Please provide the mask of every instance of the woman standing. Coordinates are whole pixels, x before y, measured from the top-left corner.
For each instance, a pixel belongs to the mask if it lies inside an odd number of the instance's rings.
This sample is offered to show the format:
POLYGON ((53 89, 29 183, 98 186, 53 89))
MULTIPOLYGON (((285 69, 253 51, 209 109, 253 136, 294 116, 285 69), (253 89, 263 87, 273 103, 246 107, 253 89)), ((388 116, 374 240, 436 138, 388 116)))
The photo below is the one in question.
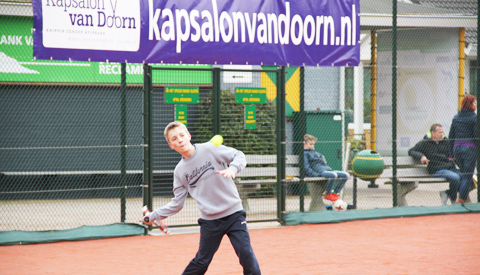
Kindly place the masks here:
POLYGON ((453 153, 455 160, 461 171, 461 185, 459 191, 459 196, 458 203, 465 203, 468 197, 470 187, 473 182, 472 178, 476 164, 476 139, 477 135, 476 128, 476 119, 477 100, 475 96, 469 94, 465 96, 462 102, 461 110, 453 118, 449 133, 450 145, 450 152, 453 153))

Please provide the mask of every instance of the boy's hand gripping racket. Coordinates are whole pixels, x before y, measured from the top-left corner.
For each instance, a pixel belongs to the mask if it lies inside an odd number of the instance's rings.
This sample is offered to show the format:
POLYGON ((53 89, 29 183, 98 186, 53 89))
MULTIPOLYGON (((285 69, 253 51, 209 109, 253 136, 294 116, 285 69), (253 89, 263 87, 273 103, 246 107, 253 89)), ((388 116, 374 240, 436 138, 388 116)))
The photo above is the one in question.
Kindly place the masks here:
MULTIPOLYGON (((168 228, 163 221, 154 220, 153 222, 159 229, 167 235, 171 232, 169 230, 168 228)), ((144 216, 143 220, 145 224, 149 225, 153 223, 151 221, 150 223, 150 217, 149 219, 150 212, 147 206, 145 205, 143 208, 143 212, 144 216)))

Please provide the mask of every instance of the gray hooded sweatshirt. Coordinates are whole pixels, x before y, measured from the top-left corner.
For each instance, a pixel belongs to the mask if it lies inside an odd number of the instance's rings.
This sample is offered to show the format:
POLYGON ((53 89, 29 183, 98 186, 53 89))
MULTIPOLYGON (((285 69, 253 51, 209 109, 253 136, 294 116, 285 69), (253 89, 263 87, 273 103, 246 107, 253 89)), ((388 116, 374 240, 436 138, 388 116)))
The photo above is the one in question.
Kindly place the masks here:
POLYGON ((207 220, 213 220, 225 217, 243 209, 240 197, 233 179, 216 173, 218 171, 228 168, 237 173, 246 167, 246 161, 244 153, 236 149, 222 145, 216 146, 209 142, 204 143, 195 144, 196 149, 193 155, 187 159, 182 158, 174 170, 174 181, 173 186, 174 198, 167 204, 151 213, 149 217, 153 220, 162 220, 179 212, 183 208, 188 192, 196 201, 201 214, 201 218, 207 220))

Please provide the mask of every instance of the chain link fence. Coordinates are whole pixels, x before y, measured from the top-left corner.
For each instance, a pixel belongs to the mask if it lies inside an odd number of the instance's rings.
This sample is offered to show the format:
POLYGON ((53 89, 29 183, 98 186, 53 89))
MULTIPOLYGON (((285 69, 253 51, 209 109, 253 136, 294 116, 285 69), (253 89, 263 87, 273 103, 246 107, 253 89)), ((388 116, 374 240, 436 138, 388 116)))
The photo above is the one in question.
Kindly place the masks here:
POLYGON ((142 198, 142 87, 143 73, 141 64, 129 64, 124 67, 128 74, 124 87, 120 85, 122 65, 114 63, 74 62, 62 61, 32 60, 32 17, 7 15, 24 9, 25 5, 31 8, 30 3, 9 2, 0 5, 1 12, 0 19, 1 30, 0 37, 0 207, 0 231, 19 230, 35 231, 73 228, 85 225, 102 225, 122 222, 138 223, 141 216, 142 198))
MULTIPOLYGON (((170 121, 179 120, 186 124, 192 136, 192 143, 201 143, 209 141, 215 134, 221 134, 224 139, 224 145, 243 151, 247 155, 276 155, 277 136, 276 131, 276 108, 275 99, 277 95, 277 81, 275 71, 264 68, 268 72, 262 72, 262 67, 245 67, 251 70, 242 70, 213 68, 209 70, 200 71, 193 69, 178 70, 174 71, 153 66, 152 81, 162 78, 171 73, 170 81, 179 83, 167 84, 160 86, 154 85, 153 94, 153 126, 154 152, 153 156, 154 168, 153 207, 157 208, 169 202, 173 195, 172 187, 173 177, 173 170, 181 157, 178 153, 170 149, 164 137, 164 128, 170 121), (251 98, 244 99, 236 97, 238 89, 242 89, 260 101, 255 104, 250 103, 251 98), (192 88, 198 89, 198 102, 194 101, 188 104, 182 104, 181 100, 190 101, 188 90, 192 88), (177 90, 178 99, 172 98, 168 90, 177 90), (263 96, 258 97, 258 89, 263 96), (218 114, 219 122, 215 121, 218 114), (186 89, 188 93, 182 94, 186 89)), ((250 221, 270 219, 277 219, 277 209, 276 186, 274 182, 270 184, 240 186, 245 194, 244 200, 248 200, 251 211, 248 217, 250 221)), ((185 207, 181 211, 167 220, 169 226, 190 225, 196 225, 199 215, 196 202, 188 196, 185 207)))
POLYGON ((1 145, 0 152, 1 180, 2 230, 13 230, 24 229, 47 230, 53 227, 63 229, 86 225, 106 224, 124 221, 133 222, 138 220, 138 210, 141 206, 142 165, 141 160, 141 108, 142 94, 140 88, 131 87, 125 90, 127 104, 124 116, 128 117, 125 125, 121 124, 121 93, 119 87, 88 87, 64 85, 47 85, 37 86, 21 84, 3 85, 0 100, 2 127, 0 134, 1 145), (121 217, 121 196, 129 198, 129 204, 136 202, 138 207, 128 210, 126 217, 121 217), (126 131, 126 142, 122 145, 121 138, 122 129, 126 131), (125 162, 125 174, 121 174, 122 162, 125 162))
MULTIPOLYGON (((361 64, 357 67, 285 67, 283 77, 278 78, 277 67, 253 66, 239 68, 226 66, 153 64, 153 207, 157 208, 169 202, 172 196, 172 172, 181 155, 169 148, 163 136, 163 128, 173 120, 184 120, 192 134, 192 143, 206 142, 216 133, 223 134, 225 145, 239 149, 248 155, 275 155, 295 156, 296 161, 285 166, 253 163, 250 167, 269 169, 297 168, 300 174, 285 174, 281 190, 274 176, 254 178, 263 184, 245 184, 241 192, 249 202, 248 221, 277 220, 281 211, 292 212, 308 211, 313 198, 307 184, 300 180, 307 176, 302 170, 304 151, 303 135, 309 134, 318 138, 313 148, 322 154, 332 170, 347 171, 352 175, 354 151, 373 150, 385 160, 384 174, 348 179, 339 196, 358 211, 399 206, 440 206, 445 202, 439 194, 449 188, 449 183, 441 180, 432 181, 419 170, 426 168, 416 163, 396 168, 403 173, 397 182, 392 180, 390 159, 407 159, 409 150, 428 135, 433 124, 441 124, 446 137, 450 136, 452 120, 459 110, 465 94, 477 95, 477 82, 476 29, 427 25, 400 28, 362 26, 361 43, 361 64), (166 88, 198 88, 198 104, 175 104, 166 102, 166 88), (266 100, 260 104, 237 103, 236 92, 240 89, 260 89, 265 92, 266 100), (279 119, 278 92, 285 85, 285 115, 279 119), (417 182, 409 190, 403 185, 417 182)), ((0 231, 19 230, 33 231, 75 228, 84 225, 102 225, 121 222, 138 223, 141 217, 141 208, 145 201, 143 149, 144 139, 143 64, 124 64, 101 62, 78 62, 32 59, 33 51, 31 5, 28 1, 8 1, 0 5, 0 231), (126 71, 126 80, 122 83, 122 70, 126 71)), ((410 8, 429 14, 439 14, 454 25, 465 16, 477 15, 476 1, 465 1, 466 10, 432 7, 436 1, 414 1, 401 4, 399 14, 405 16, 410 8)), ((195 225, 199 216, 195 200, 188 198, 183 211, 167 220, 169 226, 195 225)), ((460 169, 461 178, 469 181, 469 201, 477 202, 478 194, 469 172, 460 169)), ((321 199, 329 210, 331 203, 322 194, 321 199)), ((388 5, 386 13, 391 14, 392 8, 388 5)), ((473 135, 466 141, 476 141, 473 135)), ((369 173, 368 164, 364 172, 369 173)))

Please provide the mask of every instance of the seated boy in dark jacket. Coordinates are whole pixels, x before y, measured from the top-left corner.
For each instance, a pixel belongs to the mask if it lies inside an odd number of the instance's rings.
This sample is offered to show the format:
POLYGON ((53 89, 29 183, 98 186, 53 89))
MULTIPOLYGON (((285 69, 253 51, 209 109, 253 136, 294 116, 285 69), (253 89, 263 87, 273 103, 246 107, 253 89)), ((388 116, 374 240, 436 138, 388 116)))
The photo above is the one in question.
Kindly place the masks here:
POLYGON ((325 199, 332 201, 335 201, 339 199, 338 194, 343 188, 349 176, 348 172, 339 171, 335 171, 327 165, 325 158, 323 155, 315 151, 314 147, 317 139, 313 135, 306 134, 304 137, 304 163, 306 176, 313 177, 324 177, 329 178, 327 185, 325 199), (334 189, 334 183, 338 180, 337 184, 334 189))

